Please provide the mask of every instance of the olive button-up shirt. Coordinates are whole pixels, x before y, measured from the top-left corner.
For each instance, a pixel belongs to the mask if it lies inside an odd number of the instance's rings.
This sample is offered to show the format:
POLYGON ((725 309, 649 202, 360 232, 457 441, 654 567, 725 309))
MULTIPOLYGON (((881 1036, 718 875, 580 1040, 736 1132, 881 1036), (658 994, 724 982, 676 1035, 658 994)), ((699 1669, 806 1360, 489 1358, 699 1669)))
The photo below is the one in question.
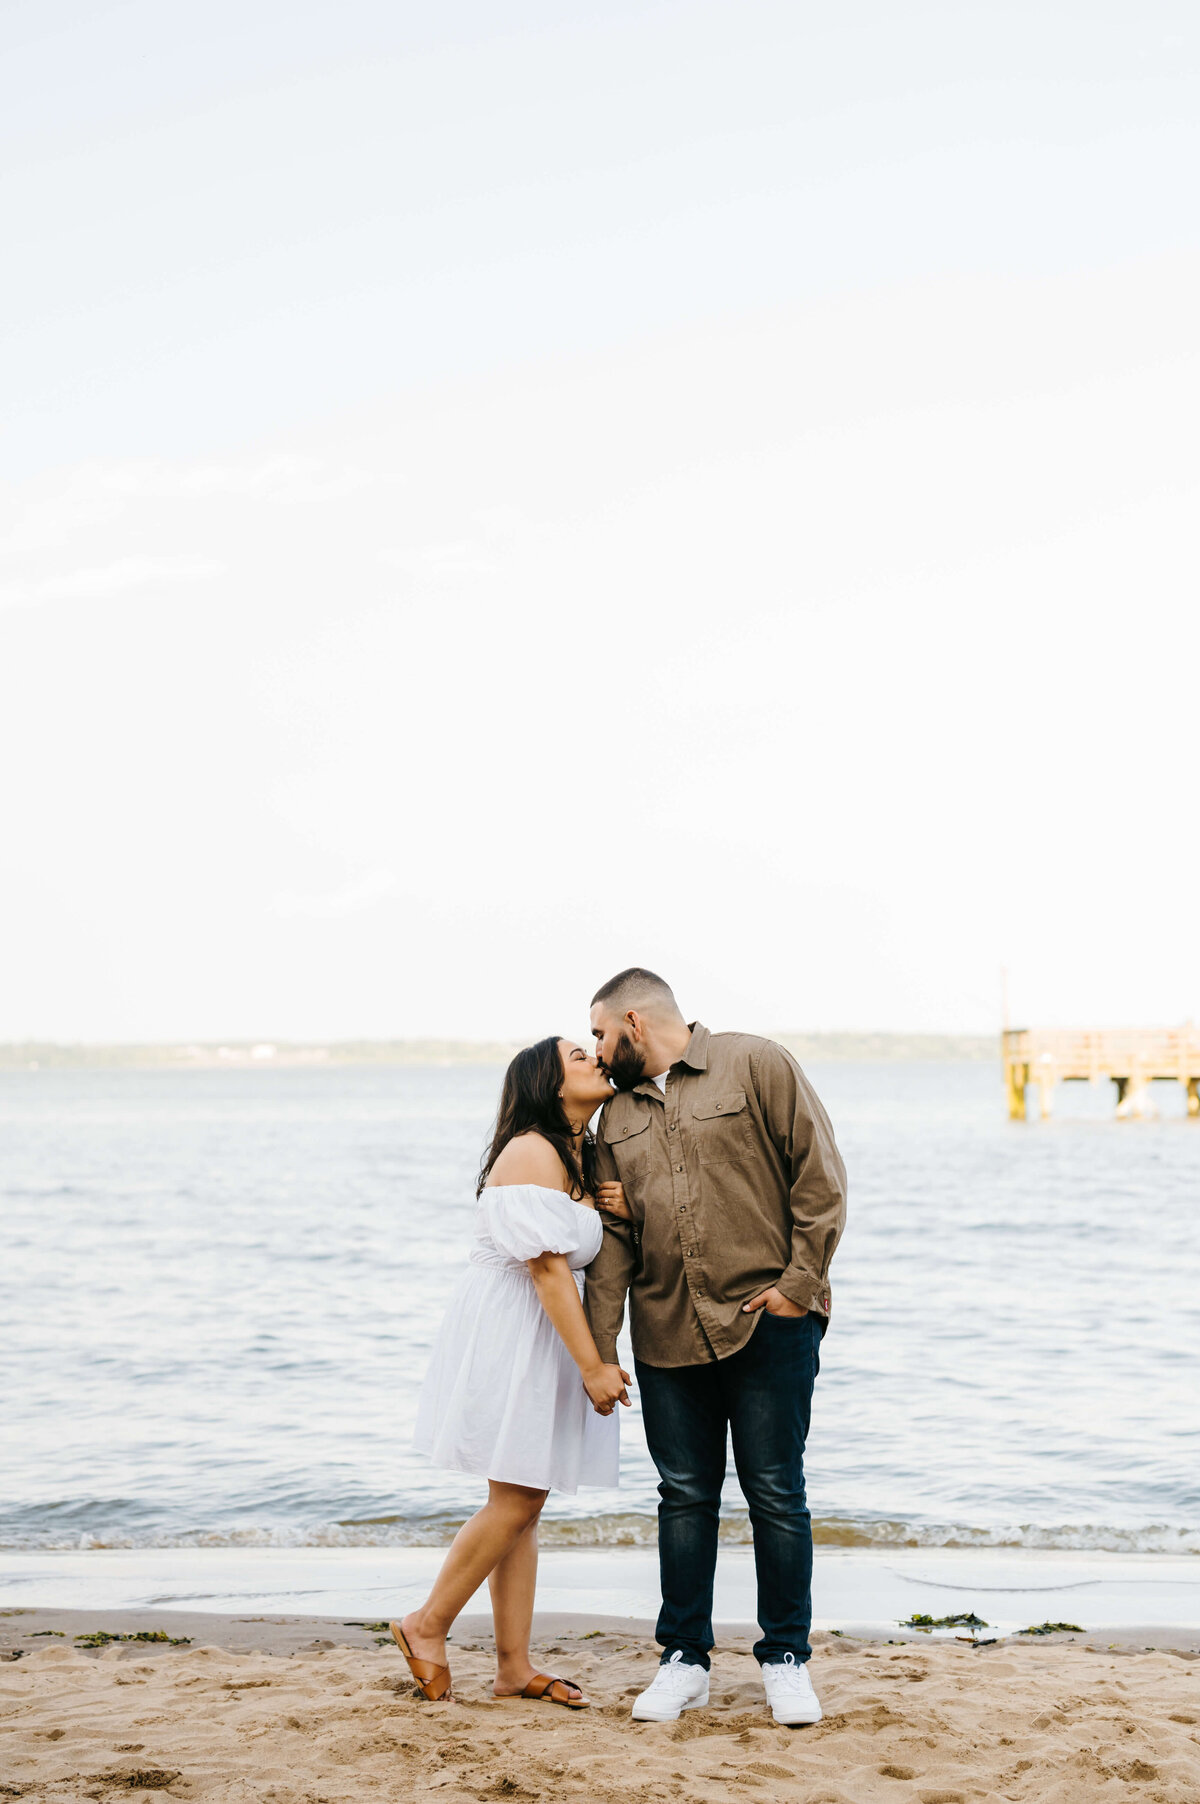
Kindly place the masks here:
POLYGON ((743 1313, 743 1303, 771 1285, 796 1304, 828 1319, 831 1304, 829 1266, 845 1220, 845 1170, 826 1111, 794 1059, 778 1043, 736 1032, 713 1034, 696 1022, 686 1052, 667 1074, 665 1096, 651 1079, 613 1096, 601 1112, 597 1138, 598 1178, 622 1181, 633 1222, 604 1217, 603 1246, 587 1272, 586 1308, 601 1358, 613 1363, 628 1294, 634 1354, 646 1364, 669 1367, 723 1360, 749 1341, 759 1316, 743 1313))

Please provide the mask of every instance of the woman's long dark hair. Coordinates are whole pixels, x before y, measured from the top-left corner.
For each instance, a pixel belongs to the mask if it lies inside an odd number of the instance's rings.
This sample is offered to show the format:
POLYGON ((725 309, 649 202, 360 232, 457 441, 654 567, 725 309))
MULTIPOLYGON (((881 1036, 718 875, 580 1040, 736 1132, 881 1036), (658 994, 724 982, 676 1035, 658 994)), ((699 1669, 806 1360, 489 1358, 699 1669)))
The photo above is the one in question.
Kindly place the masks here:
POLYGON ((478 1197, 504 1147, 517 1135, 535 1130, 553 1145, 570 1179, 570 1194, 577 1199, 595 1192, 595 1141, 589 1129, 584 1135, 581 1159, 575 1153, 572 1129, 559 1094, 565 1076, 559 1046, 560 1036, 549 1036, 515 1054, 506 1072, 491 1140, 483 1158, 476 1193, 478 1197))

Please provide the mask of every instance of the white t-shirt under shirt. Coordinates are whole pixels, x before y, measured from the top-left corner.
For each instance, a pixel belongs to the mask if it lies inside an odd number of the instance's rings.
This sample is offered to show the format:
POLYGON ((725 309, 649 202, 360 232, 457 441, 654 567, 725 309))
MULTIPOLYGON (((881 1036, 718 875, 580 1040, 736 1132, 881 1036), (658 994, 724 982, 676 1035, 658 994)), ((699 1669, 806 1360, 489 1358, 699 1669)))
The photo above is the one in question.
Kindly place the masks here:
POLYGON ((662 1073, 653 1077, 653 1081, 665 1095, 666 1084, 669 1072, 665 1071, 662 1073))

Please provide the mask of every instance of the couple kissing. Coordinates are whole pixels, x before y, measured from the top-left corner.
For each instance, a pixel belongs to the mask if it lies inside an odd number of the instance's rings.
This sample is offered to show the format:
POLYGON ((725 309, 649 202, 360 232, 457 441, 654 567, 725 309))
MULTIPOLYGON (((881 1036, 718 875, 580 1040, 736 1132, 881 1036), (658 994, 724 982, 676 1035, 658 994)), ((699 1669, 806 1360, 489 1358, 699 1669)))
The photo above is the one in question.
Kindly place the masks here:
POLYGON ((538 1519, 549 1492, 618 1485, 620 1412, 634 1378, 620 1366, 616 1345, 628 1300, 635 1372, 647 1445, 659 1475, 660 1667, 631 1709, 635 1720, 668 1721, 707 1701, 720 1504, 729 1440, 753 1528, 760 1637, 753 1648, 776 1722, 815 1723, 822 1712, 809 1680, 812 1544, 803 1462, 820 1347, 830 1314, 829 1266, 845 1221, 845 1170, 827 1114, 793 1057, 771 1040, 687 1023, 664 979, 636 966, 606 982, 590 1005, 595 1052, 555 1035, 517 1053, 506 1072, 494 1131, 482 1163, 469 1259, 438 1333, 420 1398, 413 1444, 440 1466, 487 1479, 487 1502, 460 1528, 426 1600, 390 1628, 420 1688, 431 1701, 452 1695, 445 1637, 483 1580, 489 1583, 498 1664, 492 1692, 581 1709, 589 1703, 573 1680, 537 1671, 529 1655, 536 1580, 538 1519))

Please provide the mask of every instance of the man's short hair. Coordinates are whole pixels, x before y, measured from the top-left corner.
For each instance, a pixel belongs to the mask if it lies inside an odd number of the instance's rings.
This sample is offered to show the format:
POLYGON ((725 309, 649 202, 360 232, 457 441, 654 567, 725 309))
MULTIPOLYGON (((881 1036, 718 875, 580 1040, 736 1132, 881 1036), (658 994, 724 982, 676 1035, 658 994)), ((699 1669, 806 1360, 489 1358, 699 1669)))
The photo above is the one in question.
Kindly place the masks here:
POLYGON ((638 1010, 657 1009, 679 1014, 678 1004, 670 987, 660 976, 642 967, 630 967, 620 972, 601 987, 593 996, 591 1006, 603 1004, 621 1015, 631 1009, 638 1010))

